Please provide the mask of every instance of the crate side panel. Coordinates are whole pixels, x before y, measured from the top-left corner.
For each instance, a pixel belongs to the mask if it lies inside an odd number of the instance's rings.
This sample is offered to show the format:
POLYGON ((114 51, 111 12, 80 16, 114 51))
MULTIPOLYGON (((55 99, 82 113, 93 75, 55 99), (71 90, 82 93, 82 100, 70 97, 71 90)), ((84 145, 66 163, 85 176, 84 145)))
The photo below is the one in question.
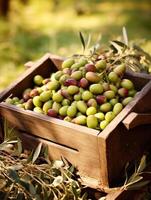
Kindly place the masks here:
POLYGON ((91 139, 96 138, 97 136, 98 131, 84 127, 58 119, 46 116, 42 114, 38 114, 31 111, 25 111, 15 108, 13 109, 15 110, 11 110, 8 105, 4 108, 2 104, 0 110, 2 115, 3 116, 7 118, 11 123, 15 125, 22 130, 26 130, 28 132, 43 138, 54 141, 58 142, 58 139, 61 144, 66 144, 72 147, 72 146, 77 148, 81 145, 80 149, 81 148, 82 148, 88 145, 88 144, 84 142, 84 139, 88 140, 90 146, 91 144, 91 139), (78 140, 78 144, 76 140, 75 142, 74 139, 78 140))
POLYGON ((20 138, 22 139, 24 147, 31 150, 35 148, 38 144, 40 142, 48 146, 49 154, 49 155, 52 160, 61 159, 62 155, 65 158, 75 166, 77 167, 82 177, 88 177, 93 179, 91 180, 95 180, 95 187, 97 187, 98 182, 100 182, 101 177, 99 177, 99 160, 97 157, 97 152, 94 160, 91 153, 95 153, 89 150, 89 148, 84 151, 79 150, 78 152, 69 148, 67 148, 61 145, 55 144, 52 142, 34 136, 24 132, 20 132, 20 138), (89 153, 89 157, 88 155, 89 153))
POLYGON ((98 152, 100 163, 100 168, 99 172, 100 170, 101 183, 100 187, 109 187, 108 174, 107 157, 106 158, 107 153, 105 152, 107 152, 106 143, 106 139, 102 137, 99 134, 98 139, 98 152))
POLYGON ((33 116, 36 114, 30 111, 30 115, 27 115, 28 112, 22 111, 23 113, 17 112, 10 110, 8 105, 5 109, 1 106, 0 110, 2 115, 7 119, 15 126, 27 132, 32 133, 32 134, 60 144, 66 146, 70 148, 76 149, 82 153, 78 156, 79 161, 80 160, 85 160, 83 165, 86 169, 89 168, 91 173, 93 173, 96 178, 98 177, 99 172, 99 157, 98 152, 97 139, 98 131, 84 127, 60 120, 52 118, 49 121, 43 120, 39 117, 37 118, 33 116), (91 172, 92 166, 95 170, 91 172), (23 114, 24 112, 27 114, 23 114))
POLYGON ((122 123, 110 134, 106 141, 106 155, 107 163, 108 177, 109 185, 112 186, 116 183, 117 183, 117 180, 122 180, 121 177, 124 180, 125 173, 124 172, 125 167, 128 162, 133 162, 140 158, 143 154, 143 153, 151 148, 151 125, 139 126, 135 128, 128 131, 122 123))

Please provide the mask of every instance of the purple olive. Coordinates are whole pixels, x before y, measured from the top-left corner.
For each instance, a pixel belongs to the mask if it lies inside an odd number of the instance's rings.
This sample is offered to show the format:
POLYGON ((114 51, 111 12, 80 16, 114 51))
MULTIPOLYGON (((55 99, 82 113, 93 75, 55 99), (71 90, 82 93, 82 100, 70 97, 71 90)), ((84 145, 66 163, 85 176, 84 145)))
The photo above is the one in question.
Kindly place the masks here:
POLYGON ((78 84, 78 83, 75 79, 71 78, 69 78, 65 80, 64 85, 65 86, 75 85, 76 87, 78 84))
POLYGON ((82 78, 79 83, 79 86, 85 89, 86 88, 89 86, 88 80, 86 78, 82 78))
POLYGON ((53 117, 57 117, 57 112, 53 109, 49 109, 47 113, 47 115, 53 117))
POLYGON ((89 63, 85 65, 86 72, 96 72, 96 68, 94 64, 90 63, 89 63))
POLYGON ((107 100, 106 96, 102 95, 98 95, 97 97, 96 95, 96 100, 98 104, 102 104, 106 102, 107 100))
POLYGON ((38 96, 39 94, 38 90, 36 88, 32 90, 31 89, 30 96, 31 97, 38 96))

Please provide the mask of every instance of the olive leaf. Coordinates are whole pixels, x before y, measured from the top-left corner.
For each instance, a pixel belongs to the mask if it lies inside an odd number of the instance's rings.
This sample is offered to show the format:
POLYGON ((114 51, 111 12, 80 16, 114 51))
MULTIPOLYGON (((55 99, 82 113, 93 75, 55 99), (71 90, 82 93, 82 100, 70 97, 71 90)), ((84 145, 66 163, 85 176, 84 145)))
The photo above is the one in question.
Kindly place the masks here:
POLYGON ((55 177, 55 178, 52 184, 56 187, 62 183, 63 181, 63 177, 62 176, 59 176, 55 177))
POLYGON ((18 138, 17 147, 17 152, 15 152, 19 154, 17 155, 21 155, 23 149, 22 148, 22 143, 20 139, 21 138, 18 138))
POLYGON ((111 45, 111 49, 112 48, 117 52, 120 54, 122 54, 122 47, 118 44, 116 44, 118 43, 114 41, 110 41, 111 45))
POLYGON ((81 200, 87 200, 88 195, 86 194, 88 193, 84 193, 82 197, 81 196, 81 200))
POLYGON ((29 155, 26 161, 26 163, 30 163, 32 161, 33 157, 34 150, 32 150, 29 155))
POLYGON ((86 43, 85 45, 85 40, 83 35, 82 32, 79 32, 80 39, 83 47, 83 52, 85 51, 86 43))
POLYGON ((33 184, 30 183, 29 190, 30 192, 33 196, 36 195, 36 189, 33 184))
POLYGON ((125 186, 128 181, 128 175, 127 171, 128 171, 129 162, 127 162, 125 166, 125 180, 124 184, 125 186))
POLYGON ((22 193, 20 192, 17 197, 16 200, 24 200, 24 193, 22 193))
POLYGON ((14 127, 10 128, 7 120, 5 118, 3 121, 4 140, 0 145, 0 150, 4 150, 8 151, 10 149, 10 145, 14 145, 14 154, 16 154, 20 155, 22 151, 22 149, 21 140, 20 140, 14 127))
POLYGON ((49 158, 49 152, 48 145, 46 145, 42 148, 43 152, 42 151, 44 158, 47 162, 49 164, 51 164, 51 162, 49 158))
POLYGON ((143 171, 146 167, 146 155, 143 155, 141 159, 140 163, 137 169, 137 173, 139 173, 143 171))
POLYGON ((28 182, 24 180, 20 179, 19 183, 25 190, 29 191, 30 185, 31 183, 28 182))
POLYGON ((136 176, 131 176, 126 185, 126 189, 129 185, 132 185, 138 182, 143 179, 143 177, 138 175, 134 175, 136 176))
POLYGON ((54 167, 58 169, 64 166, 64 165, 63 161, 59 160, 55 160, 53 164, 53 168, 54 167))
POLYGON ((142 54, 146 56, 146 57, 151 63, 151 55, 143 50, 141 47, 135 44, 133 44, 133 48, 138 51, 142 54))
POLYGON ((42 146, 42 143, 39 143, 33 155, 32 162, 33 163, 36 161, 40 154, 42 146))
POLYGON ((129 46, 128 45, 128 39, 127 32, 125 27, 124 26, 122 30, 123 34, 123 38, 125 45, 129 46))
POLYGON ((88 49, 90 45, 92 37, 91 33, 90 35, 89 33, 86 45, 86 47, 84 48, 88 49))
POLYGON ((19 175, 18 175, 17 171, 12 169, 8 169, 8 175, 13 181, 18 182, 20 181, 19 175))
POLYGON ((146 155, 143 155, 140 161, 138 166, 135 165, 135 170, 133 174, 128 178, 128 172, 127 174, 128 165, 129 165, 127 162, 125 169, 126 180, 125 181, 123 187, 122 185, 122 189, 126 190, 133 189, 138 189, 146 185, 150 182, 151 182, 151 180, 144 180, 144 177, 142 175, 143 173, 147 173, 150 174, 151 172, 148 172, 144 171, 147 165, 146 160, 146 155))
POLYGON ((127 186, 126 189, 129 190, 138 190, 142 187, 145 186, 151 182, 148 180, 144 181, 138 181, 134 183, 127 186))
POLYGON ((74 173, 75 169, 75 168, 72 164, 69 168, 69 170, 71 173, 72 175, 74 173))

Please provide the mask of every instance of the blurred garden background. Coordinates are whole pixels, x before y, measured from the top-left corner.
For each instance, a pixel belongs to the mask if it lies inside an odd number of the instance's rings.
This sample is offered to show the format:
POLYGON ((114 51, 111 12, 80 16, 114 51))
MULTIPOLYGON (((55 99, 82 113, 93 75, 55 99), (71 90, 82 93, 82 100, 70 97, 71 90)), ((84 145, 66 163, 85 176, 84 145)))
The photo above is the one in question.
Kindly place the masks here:
POLYGON ((126 0, 122 1, 116 0, 43 0, 0 0, 0 76, 0 90, 4 89, 8 84, 14 80, 25 70, 24 65, 27 61, 38 59, 48 52, 63 56, 70 56, 74 53, 77 53, 81 51, 81 43, 78 34, 80 30, 86 37, 90 34, 92 35, 92 43, 96 41, 99 36, 101 36, 101 43, 108 43, 109 40, 114 39, 122 35, 122 27, 125 26, 127 30, 129 40, 133 40, 140 44, 147 52, 151 53, 151 0, 126 0))

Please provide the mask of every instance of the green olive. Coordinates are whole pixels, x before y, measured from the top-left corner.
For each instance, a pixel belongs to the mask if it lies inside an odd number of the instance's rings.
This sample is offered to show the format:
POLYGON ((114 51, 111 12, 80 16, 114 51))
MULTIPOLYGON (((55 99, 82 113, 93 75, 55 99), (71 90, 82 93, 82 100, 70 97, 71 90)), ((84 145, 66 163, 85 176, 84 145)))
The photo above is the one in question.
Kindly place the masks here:
POLYGON ((87 125, 89 128, 93 128, 93 129, 97 128, 98 124, 98 119, 93 115, 89 115, 87 118, 87 125))
POLYGON ((87 90, 85 91, 84 91, 82 95, 82 99, 85 101, 87 101, 93 98, 93 94, 89 91, 87 90))
POLYGON ((69 58, 67 59, 62 63, 62 67, 63 69, 66 68, 70 68, 75 62, 73 58, 69 58))
POLYGON ((52 96, 52 92, 48 90, 49 91, 43 91, 40 95, 40 101, 45 102, 51 99, 52 96))
POLYGON ((62 116, 67 116, 67 111, 69 106, 64 106, 59 109, 59 114, 62 116))
POLYGON ((87 107, 86 103, 83 101, 77 101, 77 109, 83 114, 85 114, 86 113, 87 107))
POLYGON ((34 106, 39 107, 43 106, 42 105, 42 103, 40 99, 40 96, 36 96, 33 98, 33 102, 34 106))
POLYGON ((85 125, 86 124, 86 120, 87 120, 86 116, 82 115, 78 116, 77 116, 74 121, 76 122, 74 123, 81 125, 85 125))
POLYGON ((106 113, 107 112, 111 111, 112 107, 112 105, 111 104, 107 102, 107 103, 102 104, 100 107, 100 109, 101 111, 106 113))
POLYGON ((72 105, 68 107, 67 111, 67 115, 72 118, 76 116, 77 112, 77 110, 76 106, 72 105))
POLYGON ((122 110, 123 109, 123 105, 120 103, 116 103, 113 108, 113 111, 115 115, 119 114, 122 110))
POLYGON ((44 78, 40 75, 36 75, 34 78, 34 83, 39 86, 40 85, 42 85, 43 79, 44 78))
POLYGON ((58 103, 62 102, 63 98, 63 96, 58 92, 56 93, 54 93, 52 97, 53 101, 57 102, 58 103))
POLYGON ((52 108, 53 102, 54 101, 50 100, 46 102, 45 102, 43 106, 43 108, 42 108, 44 113, 47 114, 48 110, 52 108))
POLYGON ((100 129, 103 130, 104 130, 109 123, 108 121, 104 120, 100 122, 100 129))

